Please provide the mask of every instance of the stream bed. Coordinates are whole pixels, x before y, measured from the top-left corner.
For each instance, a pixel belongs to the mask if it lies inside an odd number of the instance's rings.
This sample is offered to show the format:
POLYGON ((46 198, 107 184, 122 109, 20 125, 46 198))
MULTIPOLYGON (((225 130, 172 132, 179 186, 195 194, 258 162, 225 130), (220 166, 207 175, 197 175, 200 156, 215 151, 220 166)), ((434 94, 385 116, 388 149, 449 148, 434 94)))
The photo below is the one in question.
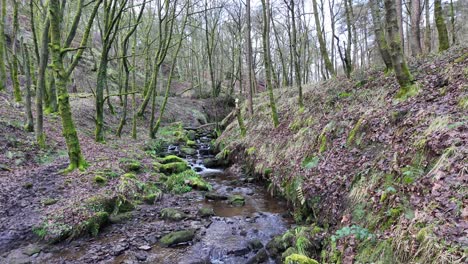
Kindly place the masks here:
POLYGON ((209 192, 193 191, 180 195, 164 194, 161 200, 152 205, 142 204, 135 209, 127 219, 116 221, 102 229, 98 237, 83 237, 69 242, 65 241, 55 245, 41 246, 41 250, 30 257, 28 263, 186 263, 210 263, 214 264, 245 263, 275 263, 267 254, 265 246, 274 236, 284 233, 292 224, 286 203, 271 196, 263 185, 256 182, 254 178, 244 174, 238 165, 227 168, 211 168, 203 162, 214 157, 207 141, 212 140, 204 136, 197 140, 196 154, 188 155, 181 153, 178 146, 168 146, 168 154, 175 154, 187 160, 194 171, 201 175, 214 188, 209 192), (194 230, 195 234, 192 240, 170 247, 163 247, 159 241, 163 236, 179 230, 194 230), (184 213, 185 217, 177 221, 162 220, 161 211, 165 208, 172 208, 184 213), (244 200, 244 205, 232 205, 227 199, 234 195, 240 195, 244 200), (215 214, 208 217, 199 215, 200 208, 211 210, 215 214), (254 261, 261 254, 261 261, 254 261))

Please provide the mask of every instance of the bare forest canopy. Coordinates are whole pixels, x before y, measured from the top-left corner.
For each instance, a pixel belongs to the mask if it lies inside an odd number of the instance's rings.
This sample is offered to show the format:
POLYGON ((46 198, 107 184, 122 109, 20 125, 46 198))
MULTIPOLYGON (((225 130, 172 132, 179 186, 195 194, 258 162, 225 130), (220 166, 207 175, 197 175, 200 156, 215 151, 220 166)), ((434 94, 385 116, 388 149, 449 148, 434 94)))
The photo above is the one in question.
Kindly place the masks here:
MULTIPOLYGON (((0 49, 0 89, 12 94, 16 104, 24 104, 27 112, 26 130, 35 133, 37 143, 41 146, 48 144, 44 127, 44 114, 59 113, 70 160, 69 170, 86 168, 86 162, 82 155, 70 104, 70 97, 94 98, 95 142, 106 142, 105 115, 116 113, 118 107, 120 123, 115 133, 120 137, 125 126, 133 126, 130 133, 133 138, 137 137, 137 119, 146 116, 150 120, 146 124, 147 132, 152 139, 158 132, 169 97, 209 98, 234 97, 247 102, 249 114, 253 114, 253 96, 268 90, 273 126, 279 125, 274 96, 276 89, 298 89, 298 107, 303 107, 302 86, 338 76, 352 77, 362 75, 370 68, 378 68, 395 75, 401 88, 398 98, 411 97, 416 85, 406 62, 425 54, 442 52, 451 46, 467 40, 468 1, 459 0, 442 1, 438 0, 264 0, 258 1, 240 0, 92 0, 1 0, 0 49)), ((241 113, 237 110, 238 122, 242 123, 241 113)))

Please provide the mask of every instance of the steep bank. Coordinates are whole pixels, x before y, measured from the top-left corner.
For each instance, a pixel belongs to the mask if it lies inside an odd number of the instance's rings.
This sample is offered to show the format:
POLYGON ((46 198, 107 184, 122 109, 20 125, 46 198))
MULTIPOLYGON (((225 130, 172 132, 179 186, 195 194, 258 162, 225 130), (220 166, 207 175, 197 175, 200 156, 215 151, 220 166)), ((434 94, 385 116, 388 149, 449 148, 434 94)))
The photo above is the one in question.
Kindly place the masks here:
MULTIPOLYGON (((461 263, 466 261, 468 225, 467 190, 467 142, 468 59, 466 47, 455 47, 445 54, 411 62, 411 69, 417 81, 417 94, 404 100, 397 100, 398 86, 392 75, 385 75, 380 71, 368 71, 350 80, 339 78, 304 88, 304 109, 298 109, 296 89, 275 90, 280 121, 278 128, 273 127, 266 93, 255 98, 254 115, 244 119, 248 134, 242 138, 237 122, 231 123, 218 140, 223 155, 228 156, 231 162, 246 162, 251 170, 268 181, 270 192, 284 196, 295 206, 294 218, 300 223, 316 222, 328 231, 322 244, 322 255, 311 254, 325 263, 345 262, 422 263, 461 263)), ((246 106, 241 111, 246 117, 246 106)))

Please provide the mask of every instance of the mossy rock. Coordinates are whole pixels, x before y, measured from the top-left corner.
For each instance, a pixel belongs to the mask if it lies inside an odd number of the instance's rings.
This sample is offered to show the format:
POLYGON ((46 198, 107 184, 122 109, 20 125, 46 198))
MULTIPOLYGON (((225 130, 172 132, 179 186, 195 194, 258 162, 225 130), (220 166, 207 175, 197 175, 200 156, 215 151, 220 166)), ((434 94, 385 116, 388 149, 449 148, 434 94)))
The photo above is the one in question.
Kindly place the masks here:
POLYGON ((215 215, 213 208, 205 207, 198 209, 198 215, 203 218, 209 217, 215 215))
MULTIPOLYGON (((195 131, 191 130, 190 130, 188 131, 187 131, 186 135, 189 140, 194 142, 195 138, 196 140, 196 136, 197 136, 195 131)), ((187 143, 188 145, 188 142, 187 143)))
POLYGON ((197 150, 193 148, 189 147, 181 147, 180 151, 184 154, 186 155, 190 155, 192 156, 197 154, 197 150))
POLYGON ((210 168, 220 167, 224 165, 226 165, 226 163, 225 161, 214 158, 206 158, 202 160, 205 167, 210 168))
POLYGON ((132 213, 130 212, 125 212, 127 213, 111 214, 109 217, 109 222, 113 224, 120 223, 126 221, 132 217, 132 213))
POLYGON ((228 198, 228 196, 214 192, 207 192, 209 193, 205 193, 205 199, 212 200, 227 200, 228 198))
POLYGON ((192 140, 188 139, 190 140, 187 140, 186 144, 188 145, 186 146, 192 147, 196 147, 197 145, 196 141, 192 140))
POLYGON ((319 262, 304 255, 298 254, 293 254, 289 256, 288 256, 285 261, 285 264, 319 264, 319 262))
POLYGON ((258 239, 253 239, 248 242, 248 248, 255 252, 263 248, 264 246, 262 242, 258 239))
POLYGON ((144 195, 142 198, 143 201, 148 204, 154 204, 157 199, 158 199, 158 195, 154 193, 149 193, 151 194, 144 195))
POLYGON ((165 174, 167 175, 180 173, 189 169, 190 168, 187 163, 188 162, 183 161, 181 162, 176 162, 164 164, 162 164, 160 168, 160 172, 165 174))
POLYGON ((95 183, 101 186, 105 185, 107 183, 107 179, 99 175, 96 175, 93 180, 94 182, 95 183))
POLYGON ((194 189, 202 191, 211 191, 212 187, 211 185, 200 177, 190 177, 188 180, 188 185, 192 187, 194 189))
POLYGON ((266 250, 264 249, 260 249, 257 253, 257 254, 247 261, 246 264, 258 264, 265 263, 268 259, 268 255, 266 250))
POLYGON ((124 213, 132 211, 135 209, 135 205, 131 202, 127 200, 123 201, 118 202, 117 206, 119 214, 120 213, 124 213))
POLYGON ((142 169, 142 165, 139 161, 135 160, 128 159, 124 159, 123 162, 123 167, 126 172, 138 172, 142 169))
POLYGON ((176 231, 168 234, 162 237, 160 240, 161 245, 165 247, 168 247, 181 243, 192 241, 195 235, 195 230, 193 229, 188 229, 186 230, 176 231))
POLYGON ((101 227, 107 223, 109 218, 109 213, 105 212, 96 212, 91 218, 84 222, 85 228, 88 232, 94 236, 97 236, 101 227))
POLYGON ((160 158, 157 159, 158 162, 162 164, 174 163, 179 162, 186 162, 183 159, 175 155, 168 155, 168 156, 160 158))
POLYGON ((53 198, 47 198, 43 200, 42 201, 42 205, 45 206, 49 206, 54 204, 58 202, 58 200, 53 198))
POLYGON ((128 179, 136 179, 136 175, 137 174, 133 173, 129 172, 131 173, 126 173, 121 176, 125 178, 128 179))
POLYGON ((284 244, 282 236, 277 236, 275 237, 267 243, 266 248, 267 249, 269 254, 273 257, 277 257, 285 251, 289 246, 284 244))
POLYGON ((153 170, 156 172, 160 172, 160 171, 162 164, 158 162, 153 162, 152 165, 153 170))
POLYGON ((243 196, 239 195, 233 195, 228 198, 230 204, 231 204, 235 206, 244 206, 245 204, 245 198, 243 196))
POLYGON ((165 208, 161 210, 161 218, 165 219, 163 220, 180 221, 188 217, 186 214, 179 210, 174 208, 165 208))

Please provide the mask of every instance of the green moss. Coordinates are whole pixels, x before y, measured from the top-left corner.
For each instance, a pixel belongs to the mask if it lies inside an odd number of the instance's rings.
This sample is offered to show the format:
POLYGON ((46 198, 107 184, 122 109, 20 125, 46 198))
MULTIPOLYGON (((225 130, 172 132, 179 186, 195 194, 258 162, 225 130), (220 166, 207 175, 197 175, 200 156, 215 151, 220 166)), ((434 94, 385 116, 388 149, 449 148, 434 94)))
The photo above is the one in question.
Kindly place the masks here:
POLYGON ((416 240, 420 243, 421 243, 426 240, 429 234, 430 234, 430 230, 429 227, 425 227, 420 229, 416 236, 416 240))
POLYGON ((161 210, 161 218, 167 220, 176 221, 180 221, 188 217, 188 215, 177 209, 173 208, 165 208, 161 210))
POLYGON ((391 240, 387 239, 382 241, 366 241, 362 243, 358 246, 357 253, 355 259, 357 263, 377 263, 381 264, 392 263, 397 263, 395 256, 394 258, 394 253, 391 240))
POLYGON ((245 198, 243 196, 239 195, 233 195, 228 198, 229 203, 235 206, 241 206, 245 205, 245 198))
POLYGON ((197 150, 193 148, 189 147, 181 147, 180 149, 182 153, 187 154, 185 155, 190 155, 192 156, 197 154, 197 150))
POLYGON ((103 184, 104 186, 107 182, 107 179, 99 175, 96 175, 93 180, 94 182, 95 183, 102 186, 103 184))
POLYGON ((151 193, 147 195, 144 195, 142 198, 145 203, 150 204, 154 204, 156 200, 158 197, 156 193, 151 193))
POLYGON ((123 168, 128 172, 138 172, 142 168, 142 164, 139 161, 130 159, 123 159, 121 160, 123 168))
POLYGON ((103 169, 99 171, 96 171, 95 174, 96 176, 100 176, 104 177, 108 179, 111 179, 118 178, 120 174, 117 172, 111 169, 103 169))
POLYGON ((285 264, 319 264, 319 262, 304 255, 298 254, 293 254, 285 258, 285 264))
POLYGON ((249 156, 255 153, 256 149, 255 147, 251 147, 246 150, 247 155, 249 155, 249 156))
POLYGON ((352 145, 354 140, 356 136, 356 134, 359 130, 361 126, 364 119, 362 118, 361 117, 350 132, 347 139, 347 146, 351 146, 352 145))
POLYGON ((84 227, 88 232, 94 236, 97 236, 101 227, 105 224, 106 224, 109 218, 109 213, 105 212, 96 212, 96 214, 86 221, 84 223, 84 227))
POLYGON ((190 140, 187 140, 186 144, 188 145, 186 146, 192 147, 196 147, 196 145, 197 145, 195 141, 188 139, 190 140))
POLYGON ((198 215, 203 218, 208 217, 215 215, 213 208, 205 207, 198 209, 198 215))
POLYGON ((460 98, 458 102, 458 106, 461 108, 465 110, 468 109, 468 96, 463 96, 465 97, 460 98))
POLYGON ((165 164, 179 162, 186 162, 183 159, 175 155, 169 155, 167 156, 162 158, 158 158, 157 161, 162 164, 165 164))
POLYGON ((192 190, 192 188, 200 190, 210 190, 212 189, 211 185, 202 179, 198 174, 191 170, 186 170, 186 171, 170 176, 164 183, 164 184, 168 191, 177 194, 188 192, 192 190))
POLYGON ((126 173, 121 176, 128 179, 136 179, 136 174, 134 173, 126 173))
POLYGON ((167 247, 175 245, 180 243, 187 242, 191 241, 194 238, 195 234, 195 230, 191 229, 187 229, 189 230, 183 230, 170 233, 164 236, 160 239, 160 242, 162 246, 167 247))
POLYGON ((417 84, 412 84, 403 88, 402 86, 396 95, 396 99, 397 99, 400 101, 404 101, 411 97, 412 97, 418 94, 420 90, 420 88, 419 84, 415 83, 417 84))
POLYGON ((180 173, 190 169, 187 162, 185 161, 181 161, 183 162, 175 162, 166 164, 162 164, 159 170, 160 172, 165 174, 167 175, 180 173))
POLYGON ((53 198, 47 198, 43 200, 42 199, 42 204, 43 206, 47 206, 52 205, 58 202, 58 200, 53 198))

